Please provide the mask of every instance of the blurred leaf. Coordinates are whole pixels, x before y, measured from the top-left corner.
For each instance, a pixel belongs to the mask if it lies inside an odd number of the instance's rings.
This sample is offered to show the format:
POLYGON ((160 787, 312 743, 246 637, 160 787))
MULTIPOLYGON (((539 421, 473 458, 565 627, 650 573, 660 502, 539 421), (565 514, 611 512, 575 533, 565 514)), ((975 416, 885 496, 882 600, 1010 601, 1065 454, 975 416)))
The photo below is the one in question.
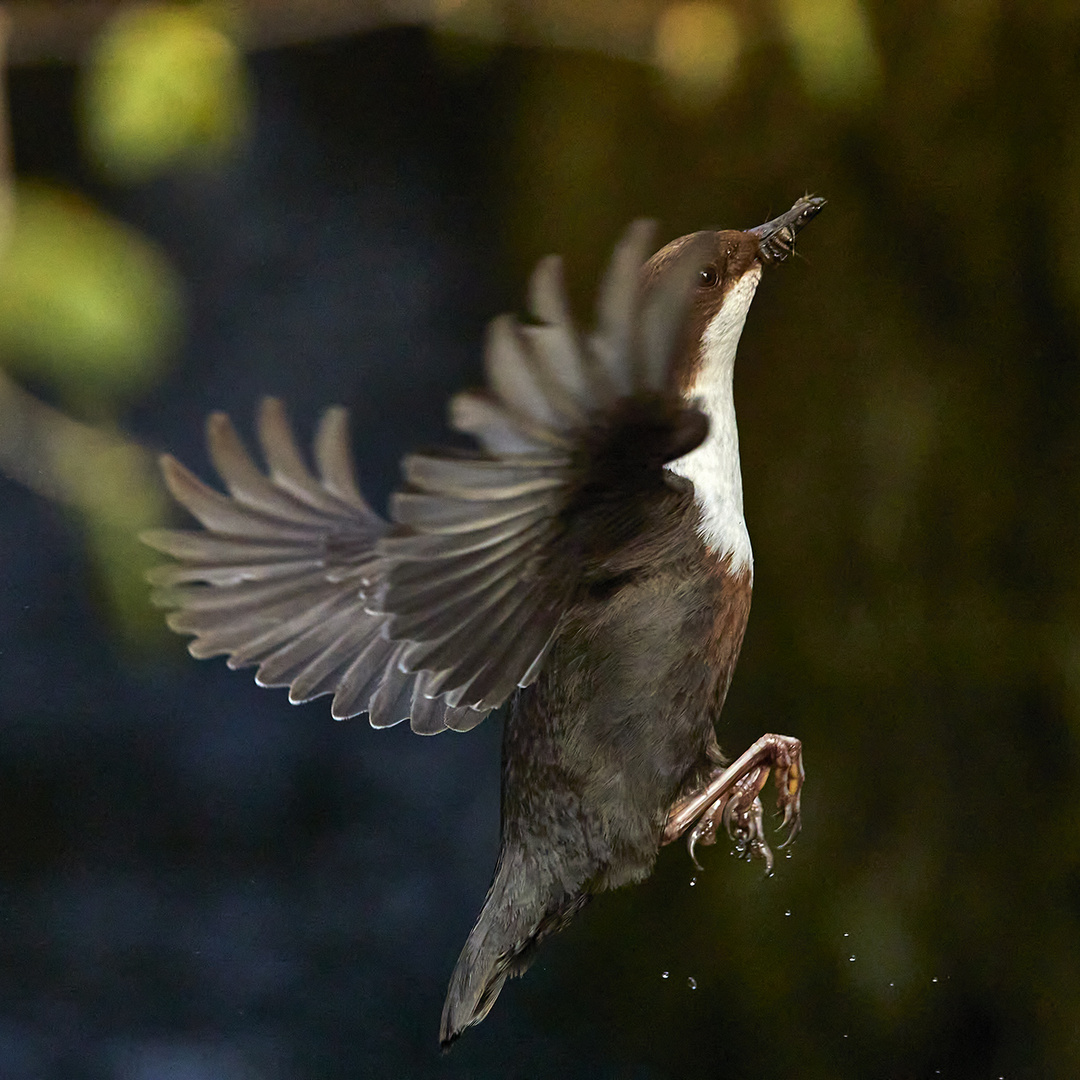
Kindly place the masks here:
POLYGON ((111 425, 93 425, 75 419, 36 398, 0 370, 0 471, 70 510, 85 538, 103 606, 127 641, 142 646, 160 637, 160 619, 153 616, 146 602, 144 571, 160 559, 137 541, 137 532, 160 522, 166 516, 165 493, 152 455, 133 443, 111 425))
POLYGON ((163 636, 160 615, 148 605, 145 572, 161 559, 138 540, 139 533, 166 518, 166 499, 151 457, 139 447, 119 441, 114 445, 91 456, 81 454, 78 439, 53 445, 51 463, 67 486, 70 498, 81 511, 80 521, 100 592, 100 600, 113 624, 130 644, 156 646, 163 636))
POLYGON ((84 136, 92 157, 107 174, 128 181, 144 180, 179 165, 215 160, 235 146, 250 124, 251 92, 242 53, 211 17, 211 9, 196 6, 156 5, 124 9, 109 23, 93 49, 83 78, 81 108, 84 136))
POLYGON ((663 11, 657 24, 654 60, 675 100, 683 104, 706 103, 713 100, 727 88, 735 72, 742 46, 742 34, 738 19, 727 6, 702 0, 689 0, 671 5, 663 11))
POLYGON ((163 255, 137 232, 110 218, 76 196, 39 185, 21 185, 17 190, 14 226, 6 256, 0 263, 0 342, 6 366, 44 380, 69 395, 81 398, 135 394, 158 378, 164 357, 179 328, 179 281, 163 255))
POLYGON ((796 66, 809 92, 815 97, 835 101, 856 102, 864 99, 867 92, 876 84, 879 74, 879 60, 866 17, 858 0, 780 0, 780 13, 794 56, 796 66))

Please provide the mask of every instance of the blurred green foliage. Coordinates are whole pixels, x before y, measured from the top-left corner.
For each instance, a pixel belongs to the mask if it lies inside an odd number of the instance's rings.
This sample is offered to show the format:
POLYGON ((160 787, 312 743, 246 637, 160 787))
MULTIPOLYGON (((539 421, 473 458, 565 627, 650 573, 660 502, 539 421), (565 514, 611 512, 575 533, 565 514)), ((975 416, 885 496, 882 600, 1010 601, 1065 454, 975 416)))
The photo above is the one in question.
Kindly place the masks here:
POLYGON ((138 232, 105 214, 78 194, 30 182, 16 187, 14 224, 5 255, 0 260, 0 347, 7 369, 48 382, 68 401, 109 403, 133 398, 155 383, 180 328, 180 283, 164 255, 138 232))
POLYGON ((15 185, 13 221, 0 262, 0 355, 7 370, 47 386, 75 414, 93 421, 93 425, 63 416, 13 388, 0 395, 0 415, 9 430, 3 442, 5 470, 70 508, 86 543, 103 607, 124 641, 146 647, 160 636, 159 624, 146 609, 143 573, 154 560, 135 538, 137 531, 161 519, 165 507, 160 481, 147 456, 115 430, 118 411, 157 382, 177 341, 181 320, 181 284, 165 256, 137 231, 113 219, 75 193, 35 183, 15 185), (13 440, 15 432, 22 433, 23 445, 13 440))
POLYGON ((169 511, 153 456, 125 440, 117 430, 106 427, 101 445, 89 445, 76 429, 51 439, 43 465, 52 470, 61 483, 64 500, 75 510, 74 527, 83 535, 101 608, 125 646, 145 650, 159 648, 164 635, 160 614, 148 609, 145 573, 161 560, 137 539, 140 532, 160 522, 169 511))
POLYGON ((84 68, 81 107, 84 136, 91 156, 107 176, 129 181, 144 180, 178 166, 212 162, 233 150, 250 123, 251 91, 243 56, 227 31, 230 9, 210 4, 149 4, 121 9, 98 39, 84 68))
POLYGON ((661 12, 656 28, 654 61, 676 101, 694 106, 704 106, 720 95, 727 87, 733 77, 743 43, 740 21, 730 7, 700 0, 672 4, 661 12))
POLYGON ((816 98, 830 102, 863 103, 875 87, 879 74, 876 47, 866 17, 858 0, 778 0, 778 11, 791 48, 793 61, 809 93, 816 98))
MULTIPOLYGON (((160 635, 160 623, 146 607, 143 572, 156 558, 134 539, 140 530, 161 520, 165 512, 164 495, 154 466, 140 449, 126 442, 115 425, 121 410, 156 383, 177 343, 182 327, 182 285, 164 253, 134 229, 115 220, 75 192, 30 182, 14 186, 12 224, 0 254, 0 357, 7 371, 49 387, 78 420, 61 416, 13 388, 0 395, 9 410, 8 427, 25 432, 26 446, 5 446, 7 471, 71 508, 85 538, 104 607, 127 642, 148 643, 160 635)), ((228 33, 231 10, 221 5, 155 4, 119 8, 92 47, 83 70, 79 108, 84 142, 94 163, 113 180, 137 182, 185 165, 215 163, 236 146, 248 127, 251 100, 245 60, 228 33)))

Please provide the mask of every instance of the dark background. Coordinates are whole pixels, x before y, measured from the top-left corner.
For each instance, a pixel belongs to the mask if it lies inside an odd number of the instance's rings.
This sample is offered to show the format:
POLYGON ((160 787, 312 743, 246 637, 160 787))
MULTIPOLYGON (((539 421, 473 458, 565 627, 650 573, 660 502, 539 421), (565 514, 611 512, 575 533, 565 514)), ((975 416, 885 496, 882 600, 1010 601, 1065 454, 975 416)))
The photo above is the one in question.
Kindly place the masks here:
POLYGON ((560 250, 580 313, 615 238, 632 215, 658 216, 664 240, 695 228, 757 225, 809 189, 831 200, 790 263, 764 280, 743 338, 736 382, 748 519, 756 554, 755 609, 719 737, 735 753, 767 729, 800 736, 808 763, 803 836, 771 880, 714 847, 696 874, 680 845, 665 850, 647 884, 598 899, 448 1056, 437 1053, 437 1021, 447 978, 484 895, 497 849, 499 722, 433 739, 331 720, 326 700, 296 708, 218 661, 196 663, 168 636, 132 644, 109 623, 71 515, 0 478, 0 1078, 223 1080, 361 1077, 1072 1077, 1080 1074, 1080 813, 1076 796, 1080 723, 1080 18, 1072 4, 950 3, 871 6, 881 78, 855 102, 822 101, 806 90, 779 44, 756 45, 730 90, 709 108, 674 109, 646 67, 584 53, 502 46, 456 52, 423 31, 395 31, 254 55, 257 123, 249 146, 227 166, 125 189, 101 186, 80 162, 69 68, 16 69, 10 83, 17 171, 76 185, 161 243, 182 274, 188 306, 184 344, 165 379, 124 411, 124 430, 152 450, 169 449, 209 477, 200 428, 209 409, 229 409, 245 431, 262 394, 283 395, 304 439, 326 403, 349 405, 365 490, 382 506, 405 448, 442 437, 447 393, 476 380, 485 319, 519 303, 530 264, 560 250))

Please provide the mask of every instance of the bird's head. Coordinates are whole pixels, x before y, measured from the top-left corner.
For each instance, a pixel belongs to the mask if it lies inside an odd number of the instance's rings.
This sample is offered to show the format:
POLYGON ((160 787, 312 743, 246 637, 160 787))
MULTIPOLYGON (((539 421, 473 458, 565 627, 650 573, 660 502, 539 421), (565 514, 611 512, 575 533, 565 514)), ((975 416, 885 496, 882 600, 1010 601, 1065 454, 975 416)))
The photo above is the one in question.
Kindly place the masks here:
POLYGON ((764 265, 778 265, 794 253, 796 236, 825 205, 825 199, 815 196, 803 196, 783 215, 749 230, 724 230, 693 233, 674 240, 654 255, 643 269, 647 289, 655 288, 682 261, 680 255, 693 245, 699 266, 689 306, 686 346, 672 371, 677 388, 684 394, 694 394, 705 361, 725 367, 733 364, 736 347, 764 265))

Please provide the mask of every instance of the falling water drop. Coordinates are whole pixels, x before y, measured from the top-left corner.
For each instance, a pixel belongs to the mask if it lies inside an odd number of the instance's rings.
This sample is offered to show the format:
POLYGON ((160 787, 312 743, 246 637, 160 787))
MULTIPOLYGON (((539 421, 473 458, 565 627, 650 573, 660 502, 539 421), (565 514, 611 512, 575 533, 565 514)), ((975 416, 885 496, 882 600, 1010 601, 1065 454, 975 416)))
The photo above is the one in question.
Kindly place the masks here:
POLYGON ((669 971, 664 970, 661 975, 662 979, 666 979, 665 980, 669 978, 669 971))
POLYGON ((790 917, 792 913, 790 909, 789 909, 785 911, 785 917, 790 917))
POLYGON ((697 990, 697 984, 695 978, 691 976, 687 981, 688 987, 692 990, 697 990))
POLYGON ((693 887, 696 885, 697 881, 696 877, 692 877, 690 880, 690 886, 693 887))
POLYGON ((854 954, 849 957, 849 962, 855 962, 856 958, 854 954))

